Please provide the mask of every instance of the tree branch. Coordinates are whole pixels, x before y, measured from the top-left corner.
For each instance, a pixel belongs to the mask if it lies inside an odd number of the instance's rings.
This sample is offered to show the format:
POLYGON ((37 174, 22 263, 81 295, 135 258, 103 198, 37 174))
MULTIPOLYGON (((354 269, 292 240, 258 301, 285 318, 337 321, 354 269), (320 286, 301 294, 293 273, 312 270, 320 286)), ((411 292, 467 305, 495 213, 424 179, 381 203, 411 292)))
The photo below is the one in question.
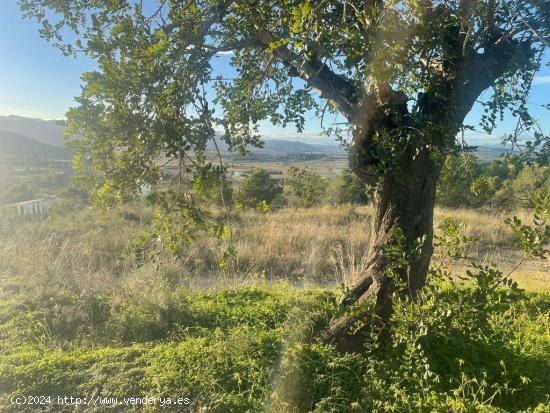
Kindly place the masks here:
MULTIPOLYGON (((281 60, 290 69, 290 74, 301 78, 323 98, 328 100, 330 104, 338 110, 349 120, 353 119, 356 111, 357 97, 357 87, 348 80, 332 71, 328 66, 318 60, 306 59, 296 53, 291 51, 288 47, 281 45, 273 50, 273 54, 281 60)), ((270 33, 258 24, 254 24, 258 36, 263 45, 267 48, 279 39, 273 39, 270 33)))
POLYGON ((526 66, 533 59, 532 41, 521 41, 508 39, 500 42, 487 50, 482 54, 474 53, 469 56, 465 61, 460 73, 456 80, 458 83, 455 87, 460 91, 461 99, 467 105, 458 113, 461 118, 465 117, 480 94, 491 86, 495 80, 506 74, 526 66))
POLYGON ((428 92, 419 94, 418 105, 421 115, 426 121, 447 119, 449 128, 447 140, 442 140, 442 144, 449 143, 459 129, 462 123, 481 93, 493 85, 495 80, 529 64, 533 56, 532 45, 531 41, 523 41, 499 38, 504 39, 481 53, 473 51, 450 64, 453 70, 428 92))
MULTIPOLYGON (((318 92, 321 98, 327 99, 331 105, 337 109, 350 121, 354 118, 357 108, 357 87, 343 77, 335 73, 325 64, 321 62, 313 60, 307 60, 295 53, 291 51, 285 46, 275 48, 274 53, 283 63, 286 66, 293 69, 291 73, 305 80, 311 88, 318 92)), ((265 41, 269 40, 265 33, 262 33, 262 39, 265 41)), ((270 42, 265 45, 268 46, 270 42)))

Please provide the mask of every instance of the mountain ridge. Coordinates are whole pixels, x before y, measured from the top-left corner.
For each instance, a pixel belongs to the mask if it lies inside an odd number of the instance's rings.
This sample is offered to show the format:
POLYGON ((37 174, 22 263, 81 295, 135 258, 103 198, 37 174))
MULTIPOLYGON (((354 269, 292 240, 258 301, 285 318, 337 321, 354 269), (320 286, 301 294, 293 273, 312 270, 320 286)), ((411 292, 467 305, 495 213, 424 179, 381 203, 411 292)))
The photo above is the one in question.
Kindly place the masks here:
MULTIPOLYGON (((64 136, 64 126, 57 121, 11 115, 6 116, 0 116, 0 130, 21 135, 38 143, 63 149, 67 140, 64 136)), ((292 154, 303 155, 309 154, 345 156, 346 152, 338 143, 323 142, 315 143, 301 141, 290 136, 288 139, 264 139, 264 148, 249 148, 250 154, 246 157, 254 157, 259 159, 268 158, 272 159, 279 156, 285 158, 292 154)), ((489 143, 485 145, 477 145, 476 154, 483 160, 499 159, 501 153, 509 153, 510 149, 493 145, 489 143)), ((236 154, 228 151, 227 146, 218 135, 218 144, 222 153, 232 156, 239 156, 236 154)), ((46 154, 52 152, 52 148, 42 147, 46 154)), ((209 151, 214 152, 214 146, 212 142, 208 147, 209 151)), ((33 146, 27 142, 27 147, 33 146)), ((34 151, 38 152, 38 145, 34 151)))
POLYGON ((5 157, 30 158, 43 158, 43 157, 54 160, 57 159, 70 159, 72 155, 70 151, 64 148, 40 142, 27 136, 17 133, 0 129, 0 156, 5 157))
POLYGON ((12 115, 7 116, 0 116, 0 130, 2 130, 23 135, 40 143, 60 147, 64 147, 66 140, 64 134, 65 127, 56 123, 59 121, 51 120, 46 120, 35 118, 30 118, 12 115))

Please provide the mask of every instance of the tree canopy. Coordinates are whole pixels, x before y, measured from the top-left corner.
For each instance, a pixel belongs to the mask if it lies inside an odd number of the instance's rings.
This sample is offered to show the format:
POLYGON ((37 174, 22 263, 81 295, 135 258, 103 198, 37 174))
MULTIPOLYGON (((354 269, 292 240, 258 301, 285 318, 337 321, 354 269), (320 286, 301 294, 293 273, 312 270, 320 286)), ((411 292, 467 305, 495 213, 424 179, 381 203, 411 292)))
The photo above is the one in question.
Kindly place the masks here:
MULTIPOLYGON (((155 183, 160 177, 158 158, 162 156, 180 160, 185 169, 203 165, 207 142, 216 138, 216 132, 234 150, 243 151, 247 145, 260 145, 259 124, 264 119, 282 127, 291 124, 302 131, 306 111, 314 109, 320 117, 331 111, 342 115, 342 125, 324 124, 326 132, 341 136, 362 117, 373 116, 375 102, 406 102, 398 116, 410 118, 404 125, 411 130, 424 122, 439 130, 435 138, 408 136, 424 145, 452 147, 457 128, 483 89, 493 88, 482 123, 489 132, 508 108, 519 118, 518 132, 534 125, 526 110, 526 96, 549 40, 550 5, 545 0, 414 0, 318 1, 297 0, 259 1, 208 0, 204 1, 170 0, 151 1, 109 0, 39 1, 19 0, 25 15, 42 21, 41 34, 69 54, 84 52, 97 61, 99 70, 83 74, 84 88, 75 108, 68 113, 70 133, 79 131, 83 137, 79 148, 93 159, 92 172, 101 177, 99 189, 117 193, 138 190, 141 182, 155 183), (426 108, 440 104, 450 79, 453 85, 453 119, 439 119, 436 125, 426 108), (230 52, 234 77, 224 78, 215 74, 216 56, 230 52)), ((396 150, 388 138, 375 156, 381 158, 396 150)))
POLYGON ((271 206, 273 202, 281 194, 281 189, 276 180, 272 179, 268 171, 261 169, 256 169, 249 174, 241 183, 238 190, 237 199, 240 204, 243 207, 255 209, 260 203, 264 202, 269 206, 271 206))
MULTIPOLYGON (((477 101, 486 108, 480 127, 489 134, 506 114, 517 118, 516 130, 506 139, 525 148, 521 155, 526 162, 548 162, 550 151, 550 140, 528 112, 528 97, 536 71, 541 67, 550 37, 550 3, 546 0, 181 0, 19 0, 24 14, 42 22, 41 33, 68 54, 84 52, 97 61, 98 70, 83 74, 84 87, 75 107, 68 112, 68 133, 80 133, 75 163, 100 200, 114 203, 140 191, 142 185, 160 183, 162 166, 169 162, 179 168, 172 182, 152 197, 160 207, 159 221, 169 240, 175 231, 180 239, 191 240, 197 228, 222 236, 226 229, 205 207, 204 185, 218 181, 222 195, 225 166, 206 158, 209 141, 216 149, 221 138, 231 150, 244 152, 249 144, 261 146, 260 126, 263 121, 304 130, 306 112, 313 111, 320 117, 323 130, 349 144, 350 169, 373 190, 372 234, 367 267, 343 298, 342 305, 349 306, 375 295, 374 319, 388 321, 392 311, 391 295, 403 284, 411 296, 424 285, 433 249, 433 213, 437 183, 445 157, 456 150, 459 132, 471 127, 463 120, 477 101), (219 73, 215 62, 220 53, 231 53, 230 72, 219 73), (394 260, 396 247, 411 248, 406 260, 394 260), (326 114, 334 114, 337 120, 327 123, 326 114)), ((347 331, 362 332, 354 326, 372 313, 362 308, 334 320, 322 340, 363 348, 350 340, 347 331)))

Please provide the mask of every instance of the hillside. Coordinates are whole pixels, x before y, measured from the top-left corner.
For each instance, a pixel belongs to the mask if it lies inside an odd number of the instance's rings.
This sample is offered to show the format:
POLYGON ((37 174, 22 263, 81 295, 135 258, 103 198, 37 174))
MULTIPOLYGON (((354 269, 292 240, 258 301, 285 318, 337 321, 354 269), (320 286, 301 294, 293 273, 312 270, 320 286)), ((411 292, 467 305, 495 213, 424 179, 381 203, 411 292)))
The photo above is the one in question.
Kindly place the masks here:
MULTIPOLYGON (((262 161, 289 160, 306 160, 321 159, 327 156, 345 156, 346 152, 343 148, 327 139, 319 138, 319 143, 305 142, 297 136, 296 139, 265 139, 263 148, 249 148, 249 154, 243 158, 238 154, 230 151, 219 136, 217 142, 222 155, 234 159, 262 161)), ((23 117, 10 115, 11 116, 0 116, 0 130, 19 134, 43 144, 59 147, 64 147, 66 140, 64 136, 64 127, 55 121, 23 117)), ((487 161, 501 158, 501 154, 511 151, 500 146, 478 145, 476 153, 480 159, 487 161)), ((214 144, 208 144, 209 151, 214 153, 215 149, 214 144)), ((41 155, 46 155, 52 151, 48 150, 41 155)), ((38 146, 34 146, 37 151, 38 146)))
MULTIPOLYGON (((330 156, 347 156, 346 150, 338 144, 324 143, 312 143, 293 140, 265 140, 262 148, 248 147, 249 153, 244 158, 238 154, 233 152, 229 152, 226 145, 218 138, 218 144, 222 154, 231 158, 238 159, 262 161, 309 159, 321 159, 330 156)), ((498 145, 478 145, 475 150, 475 154, 480 160, 485 161, 501 159, 503 154, 510 153, 511 149, 498 145)), ((210 151, 214 152, 214 145, 209 146, 210 151)), ((324 142, 321 138, 319 142, 324 142)))
POLYGON ((335 153, 344 152, 338 145, 330 144, 312 144, 298 141, 278 140, 266 140, 264 146, 261 150, 273 152, 288 153, 292 152, 295 153, 329 153, 333 154, 335 153))
POLYGON ((11 116, 0 116, 0 130, 7 131, 23 135, 41 143, 54 146, 63 147, 65 143, 64 130, 64 126, 60 125, 55 121, 49 121, 41 119, 37 119, 10 115, 11 116))
MULTIPOLYGON (((344 150, 339 147, 339 145, 326 143, 312 143, 294 140, 264 139, 262 148, 252 147, 248 147, 247 150, 252 154, 256 155, 261 153, 272 156, 279 154, 288 154, 292 153, 301 154, 309 154, 314 153, 333 154, 344 153, 344 150)), ((234 152, 230 152, 227 145, 221 137, 217 137, 217 145, 223 155, 238 155, 234 152)), ((212 142, 208 142, 208 151, 215 152, 215 146, 212 142)), ((319 138, 319 142, 323 142, 323 140, 319 138)))
POLYGON ((24 159, 33 158, 64 159, 70 159, 72 155, 70 151, 62 147, 46 144, 33 139, 27 136, 9 131, 0 129, 0 157, 15 157, 24 159))
MULTIPOLYGON (((0 358, 0 412, 85 412, 334 413, 440 412, 459 413, 548 413, 550 378, 550 302, 548 294, 548 270, 535 263, 524 262, 515 278, 528 293, 499 288, 486 294, 482 285, 490 280, 473 267, 453 268, 462 278, 453 283, 433 280, 415 303, 399 300, 392 323, 395 346, 378 346, 367 355, 338 352, 333 346, 314 342, 313 338, 335 313, 341 294, 339 284, 356 276, 365 262, 361 254, 368 245, 369 207, 286 209, 268 212, 240 211, 232 223, 236 255, 222 269, 219 264, 223 249, 204 237, 187 249, 182 260, 161 254, 155 262, 123 259, 124 250, 150 220, 151 210, 145 206, 129 205, 104 211, 89 209, 14 226, 0 220, 0 358), (44 395, 46 406, 40 411, 33 405, 14 406, 10 401, 23 395, 44 395), (89 405, 65 405, 57 400, 65 396, 88 397, 89 405), (480 277, 462 286, 466 268, 480 277), (404 347, 402 337, 416 337, 418 345, 404 347), (137 405, 136 397, 151 397, 151 406, 137 405)), ((514 262, 498 262, 503 270, 521 260, 520 251, 506 249, 514 244, 500 216, 472 210, 437 210, 436 227, 450 216, 465 221, 464 234, 480 241, 479 251, 472 256, 490 260, 503 257, 514 262)), ((436 264, 441 265, 442 247, 436 247, 436 264)), ((524 221, 529 217, 522 211, 517 212, 524 221)))

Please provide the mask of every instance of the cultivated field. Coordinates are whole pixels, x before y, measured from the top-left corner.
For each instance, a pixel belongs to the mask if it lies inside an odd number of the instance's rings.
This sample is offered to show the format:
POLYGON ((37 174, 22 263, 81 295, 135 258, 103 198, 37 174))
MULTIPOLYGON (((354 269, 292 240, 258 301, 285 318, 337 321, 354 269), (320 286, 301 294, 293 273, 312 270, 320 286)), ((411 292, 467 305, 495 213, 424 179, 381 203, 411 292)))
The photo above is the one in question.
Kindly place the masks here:
MULTIPOLYGON (((306 169, 319 175, 324 178, 333 178, 341 173, 348 168, 349 159, 345 156, 327 156, 321 159, 311 160, 279 161, 270 161, 260 162, 248 161, 228 160, 224 163, 229 166, 230 171, 241 172, 248 172, 256 168, 264 169, 270 172, 282 172, 281 177, 285 175, 287 170, 292 167, 296 167, 302 169, 306 169)), ((277 174, 272 177, 277 178, 277 174)))

